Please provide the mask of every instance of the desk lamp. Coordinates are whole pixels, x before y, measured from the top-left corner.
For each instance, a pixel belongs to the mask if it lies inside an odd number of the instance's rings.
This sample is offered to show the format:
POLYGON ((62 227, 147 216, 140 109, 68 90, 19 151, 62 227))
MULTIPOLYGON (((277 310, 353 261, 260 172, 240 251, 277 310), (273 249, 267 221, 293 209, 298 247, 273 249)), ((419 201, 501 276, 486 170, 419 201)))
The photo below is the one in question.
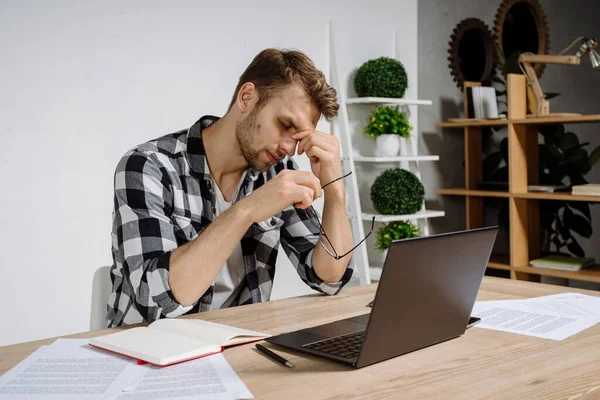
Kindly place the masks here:
POLYGON ((527 80, 527 97, 528 107, 533 117, 541 117, 562 116, 566 114, 550 114, 549 109, 549 100, 546 99, 539 83, 538 78, 532 66, 532 63, 552 64, 560 64, 579 65, 582 57, 586 54, 590 55, 591 62, 593 69, 600 70, 600 56, 596 50, 598 42, 595 38, 591 38, 579 37, 558 55, 541 55, 530 53, 524 53, 519 56, 519 64, 527 80), (579 41, 581 41, 580 47, 575 55, 562 55, 579 41))

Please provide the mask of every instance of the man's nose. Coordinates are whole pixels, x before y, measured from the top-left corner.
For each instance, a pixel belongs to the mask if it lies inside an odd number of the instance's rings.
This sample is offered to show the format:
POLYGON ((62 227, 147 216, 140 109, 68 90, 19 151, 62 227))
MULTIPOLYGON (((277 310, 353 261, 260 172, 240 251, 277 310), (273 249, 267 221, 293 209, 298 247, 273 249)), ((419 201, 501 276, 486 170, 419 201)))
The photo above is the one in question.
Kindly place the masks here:
POLYGON ((297 141, 289 137, 284 139, 280 142, 280 147, 287 156, 291 157, 295 154, 296 144, 297 146, 297 141))

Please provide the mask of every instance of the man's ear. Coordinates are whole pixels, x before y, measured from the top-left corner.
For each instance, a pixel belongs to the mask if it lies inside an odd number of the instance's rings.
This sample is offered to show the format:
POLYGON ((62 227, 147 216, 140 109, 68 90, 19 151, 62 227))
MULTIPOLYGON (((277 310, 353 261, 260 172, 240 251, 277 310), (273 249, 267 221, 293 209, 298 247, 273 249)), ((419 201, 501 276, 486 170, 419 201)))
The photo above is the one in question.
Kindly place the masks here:
POLYGON ((236 102, 239 109, 242 114, 247 113, 252 110, 255 105, 258 101, 258 92, 255 86, 252 82, 245 82, 241 87, 238 93, 236 102))

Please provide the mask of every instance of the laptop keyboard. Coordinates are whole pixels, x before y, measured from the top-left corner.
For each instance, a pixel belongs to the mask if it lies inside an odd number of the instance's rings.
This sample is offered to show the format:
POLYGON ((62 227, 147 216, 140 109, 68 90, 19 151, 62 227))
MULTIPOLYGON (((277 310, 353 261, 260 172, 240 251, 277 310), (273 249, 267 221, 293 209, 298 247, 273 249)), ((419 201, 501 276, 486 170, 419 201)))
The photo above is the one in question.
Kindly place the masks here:
POLYGON ((308 344, 302 347, 349 359, 357 358, 364 339, 365 330, 353 333, 332 338, 308 344))

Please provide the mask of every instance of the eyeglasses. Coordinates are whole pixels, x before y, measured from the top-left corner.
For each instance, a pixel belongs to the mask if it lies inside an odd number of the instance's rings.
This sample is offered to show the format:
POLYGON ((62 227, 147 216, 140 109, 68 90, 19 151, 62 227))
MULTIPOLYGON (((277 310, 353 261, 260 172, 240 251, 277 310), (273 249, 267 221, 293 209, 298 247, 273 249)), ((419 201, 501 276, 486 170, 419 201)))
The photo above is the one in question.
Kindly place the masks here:
MULTIPOLYGON (((366 240, 371 234, 374 228, 375 217, 372 218, 372 222, 370 230, 362 240, 355 245, 352 249, 341 255, 339 255, 332 244, 323 228, 322 224, 315 209, 311 205, 308 209, 302 210, 310 221, 317 221, 318 227, 320 234, 319 242, 323 248, 326 252, 328 254, 336 260, 338 260, 346 256, 352 252, 366 240), (310 211, 312 214, 313 219, 308 213, 310 211)), ((321 187, 323 189, 329 185, 348 176, 352 174, 350 171, 349 173, 338 178, 328 183, 321 187)))

